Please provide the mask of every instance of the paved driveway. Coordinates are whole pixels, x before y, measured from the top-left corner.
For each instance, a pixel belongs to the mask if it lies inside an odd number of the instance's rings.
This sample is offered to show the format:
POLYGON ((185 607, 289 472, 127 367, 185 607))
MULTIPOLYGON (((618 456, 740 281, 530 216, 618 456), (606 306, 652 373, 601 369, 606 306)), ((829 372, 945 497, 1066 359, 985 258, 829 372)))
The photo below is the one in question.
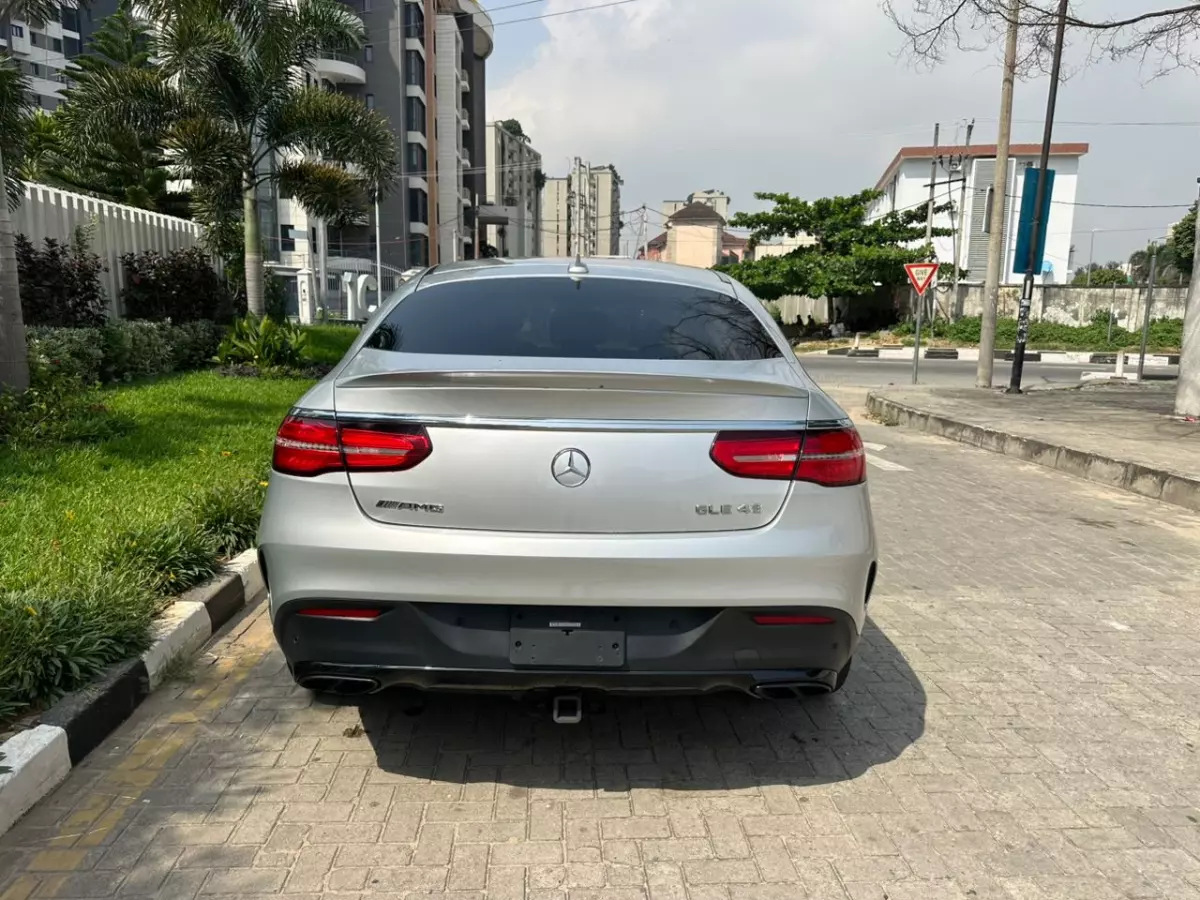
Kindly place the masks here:
POLYGON ((435 898, 451 900, 801 900, 805 898, 1070 898, 1200 898, 1200 517, 960 445, 866 424, 873 492, 884 555, 869 629, 847 691, 833 698, 777 705, 733 697, 611 700, 574 727, 555 726, 536 703, 389 694, 342 706, 315 703, 288 680, 260 604, 219 639, 187 678, 161 691, 0 842, 0 897, 190 897, 435 898))

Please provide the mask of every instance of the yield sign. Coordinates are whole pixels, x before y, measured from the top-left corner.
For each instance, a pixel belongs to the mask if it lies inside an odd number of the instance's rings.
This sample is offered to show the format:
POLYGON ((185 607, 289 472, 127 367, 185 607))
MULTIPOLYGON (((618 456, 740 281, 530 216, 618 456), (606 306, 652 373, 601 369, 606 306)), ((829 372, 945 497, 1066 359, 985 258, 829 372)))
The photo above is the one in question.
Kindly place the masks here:
POLYGON ((939 268, 939 264, 935 262, 907 263, 905 269, 912 285, 919 296, 923 296, 932 282, 939 268))

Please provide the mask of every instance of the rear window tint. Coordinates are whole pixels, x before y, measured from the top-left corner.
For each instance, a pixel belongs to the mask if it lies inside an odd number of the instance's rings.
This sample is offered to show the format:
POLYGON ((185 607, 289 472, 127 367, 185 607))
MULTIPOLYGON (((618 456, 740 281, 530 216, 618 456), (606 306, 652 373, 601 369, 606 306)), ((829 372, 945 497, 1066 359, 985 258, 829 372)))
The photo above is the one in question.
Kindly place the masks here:
POLYGON ((751 310, 739 300, 714 291, 661 282, 589 277, 576 282, 560 277, 478 279, 438 284, 416 290, 397 305, 374 331, 365 346, 377 349, 422 354, 619 359, 711 360, 752 360, 782 356, 781 350, 751 310))

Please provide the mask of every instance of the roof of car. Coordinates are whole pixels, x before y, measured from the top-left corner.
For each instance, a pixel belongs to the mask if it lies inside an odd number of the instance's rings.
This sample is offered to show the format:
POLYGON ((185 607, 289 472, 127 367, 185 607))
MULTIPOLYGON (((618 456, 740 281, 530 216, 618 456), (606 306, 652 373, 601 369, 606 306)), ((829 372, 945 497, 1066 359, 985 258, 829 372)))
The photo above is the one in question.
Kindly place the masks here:
MULTIPOLYGON (((567 257, 547 257, 518 259, 496 258, 469 260, 439 265, 426 272, 421 281, 421 287, 457 281, 506 277, 521 277, 568 276, 575 259, 567 257)), ((590 276, 679 283, 731 293, 731 283, 726 276, 711 270, 652 261, 607 257, 602 258, 586 257, 582 260, 590 276)))

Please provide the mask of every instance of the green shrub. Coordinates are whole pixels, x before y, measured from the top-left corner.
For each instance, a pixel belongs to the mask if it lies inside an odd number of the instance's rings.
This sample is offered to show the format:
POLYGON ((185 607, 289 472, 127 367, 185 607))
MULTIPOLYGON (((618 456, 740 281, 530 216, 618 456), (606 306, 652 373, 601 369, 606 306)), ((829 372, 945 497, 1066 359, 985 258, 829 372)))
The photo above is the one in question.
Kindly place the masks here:
POLYGON ((164 255, 152 250, 137 254, 127 253, 120 258, 125 277, 125 285, 121 297, 126 316, 132 319, 185 323, 200 320, 215 320, 222 310, 229 308, 230 300, 226 295, 227 287, 215 270, 210 257, 198 247, 173 251, 164 255))
POLYGON ((217 352, 217 360, 224 365, 250 365, 260 369, 292 369, 300 367, 308 337, 299 326, 292 324, 280 324, 270 319, 247 316, 236 323, 231 331, 223 340, 217 352))
POLYGON ((118 436, 129 431, 132 426, 129 417, 113 413, 104 401, 103 395, 95 386, 86 384, 74 377, 56 377, 48 380, 40 374, 31 373, 34 385, 22 393, 0 392, 0 445, 54 444, 95 441, 118 436))
MULTIPOLYGON (((1087 325, 1076 326, 1045 321, 1030 322, 1027 345, 1031 348, 1075 350, 1111 350, 1141 346, 1141 329, 1130 331, 1114 323, 1109 340, 1108 312, 1099 311, 1087 325)), ((980 317, 964 317, 952 323, 941 319, 922 325, 923 339, 936 338, 964 345, 976 345, 980 342, 981 321, 980 317)), ((1182 319, 1157 319, 1150 323, 1148 350, 1178 349, 1182 342, 1182 319)), ((996 347, 1005 347, 1015 344, 1017 333, 1017 319, 1004 317, 997 320, 996 347)), ((900 337, 911 337, 914 332, 913 322, 905 322, 892 327, 891 333, 900 337)))
POLYGON ((55 373, 65 378, 74 378, 85 384, 94 384, 102 379, 106 353, 101 330, 92 328, 32 328, 27 330, 27 343, 32 382, 37 384, 39 378, 51 378, 55 373))
POLYGON ((106 667, 141 652, 148 646, 152 620, 162 603, 136 579, 122 572, 93 572, 75 584, 0 593, 0 722, 7 721, 34 705, 48 705, 63 694, 88 684, 106 667))
POLYGON ((219 346, 225 329, 213 322, 200 320, 198 321, 169 326, 167 334, 173 357, 173 370, 178 371, 185 371, 203 368, 209 365, 219 346))
POLYGON ((210 538, 222 558, 232 557, 253 546, 257 534, 265 492, 266 480, 255 479, 251 481, 217 485, 198 497, 194 503, 192 513, 200 529, 210 538))
POLYGON ((287 296, 283 279, 273 272, 268 271, 265 275, 264 282, 264 309, 265 317, 279 324, 284 324, 287 320, 287 296))
POLYGON ((219 569, 218 552, 214 538, 195 522, 176 521, 150 527, 133 529, 116 534, 110 540, 102 556, 105 568, 115 571, 123 571, 140 580, 151 590, 163 597, 183 592, 213 577, 219 569))
POLYGON ((17 235, 15 244, 20 297, 24 322, 32 326, 77 327, 94 327, 103 323, 107 314, 107 303, 99 276, 105 268, 99 257, 87 249, 86 238, 82 234, 69 244, 47 238, 40 249, 22 235, 17 235))

